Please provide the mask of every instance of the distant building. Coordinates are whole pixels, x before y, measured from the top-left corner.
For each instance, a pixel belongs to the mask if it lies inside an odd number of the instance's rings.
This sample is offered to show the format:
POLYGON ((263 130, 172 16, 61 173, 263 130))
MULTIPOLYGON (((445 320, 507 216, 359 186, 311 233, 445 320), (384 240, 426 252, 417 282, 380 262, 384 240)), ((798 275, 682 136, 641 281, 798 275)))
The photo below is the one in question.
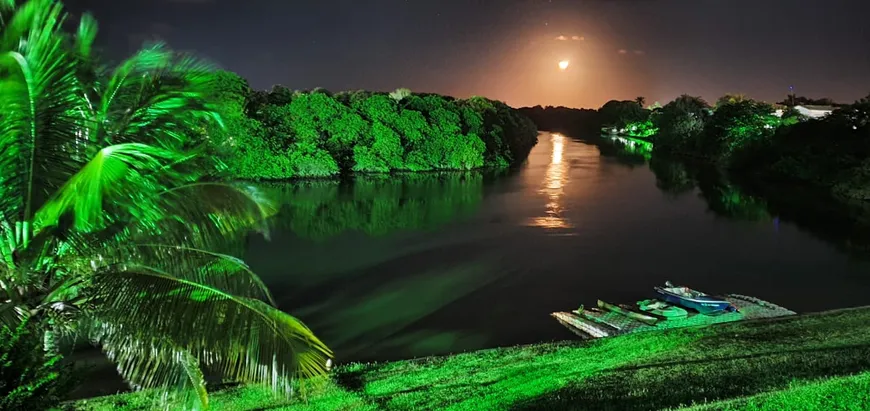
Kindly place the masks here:
POLYGON ((831 106, 813 105, 798 105, 793 107, 801 114, 807 117, 816 119, 824 117, 830 114, 836 107, 831 106))

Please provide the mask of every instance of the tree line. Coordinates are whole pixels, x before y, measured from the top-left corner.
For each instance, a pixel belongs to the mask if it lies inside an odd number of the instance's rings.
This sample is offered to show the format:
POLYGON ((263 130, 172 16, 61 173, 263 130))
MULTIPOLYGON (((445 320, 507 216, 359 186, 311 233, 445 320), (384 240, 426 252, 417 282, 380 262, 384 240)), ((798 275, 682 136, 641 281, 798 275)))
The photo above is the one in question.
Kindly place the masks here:
POLYGON ((270 91, 253 91, 245 80, 233 73, 223 71, 215 73, 215 103, 224 120, 224 127, 213 127, 208 133, 215 154, 224 164, 227 177, 243 179, 284 179, 300 177, 328 177, 349 173, 383 173, 409 171, 465 170, 489 167, 506 167, 523 161, 537 141, 537 130, 533 122, 504 103, 480 97, 459 99, 433 94, 413 93, 404 88, 390 93, 362 91, 331 93, 326 90, 294 91, 282 86, 273 87, 270 91))
POLYGON ((791 181, 820 187, 841 198, 870 200, 870 124, 870 96, 849 104, 837 104, 828 99, 788 98, 799 105, 807 101, 834 106, 831 114, 819 119, 806 118, 791 105, 775 105, 738 95, 724 95, 711 105, 700 97, 682 95, 665 105, 641 106, 642 99, 608 102, 597 110, 539 106, 520 109, 542 129, 587 135, 591 133, 619 134, 648 140, 654 143, 653 155, 663 153, 696 159, 736 173, 759 175, 773 181, 791 181))

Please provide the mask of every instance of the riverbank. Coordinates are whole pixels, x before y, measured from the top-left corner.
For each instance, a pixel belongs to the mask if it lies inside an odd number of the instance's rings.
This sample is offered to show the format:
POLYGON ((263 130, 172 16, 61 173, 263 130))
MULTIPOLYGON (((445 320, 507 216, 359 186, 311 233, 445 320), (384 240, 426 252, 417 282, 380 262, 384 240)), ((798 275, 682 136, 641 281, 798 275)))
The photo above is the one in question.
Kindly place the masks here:
MULTIPOLYGON (((214 410, 295 409, 526 409, 676 409, 693 406, 697 409, 782 409, 799 403, 801 409, 828 409, 843 405, 861 408, 870 405, 870 306, 767 320, 740 322, 702 328, 635 334, 586 342, 574 341, 485 350, 455 355, 385 363, 343 365, 334 371, 330 380, 306 389, 307 401, 280 402, 254 387, 231 388, 214 394, 211 399, 214 410)), ((151 403, 146 393, 132 393, 80 401, 72 404, 77 410, 146 410, 151 403)))

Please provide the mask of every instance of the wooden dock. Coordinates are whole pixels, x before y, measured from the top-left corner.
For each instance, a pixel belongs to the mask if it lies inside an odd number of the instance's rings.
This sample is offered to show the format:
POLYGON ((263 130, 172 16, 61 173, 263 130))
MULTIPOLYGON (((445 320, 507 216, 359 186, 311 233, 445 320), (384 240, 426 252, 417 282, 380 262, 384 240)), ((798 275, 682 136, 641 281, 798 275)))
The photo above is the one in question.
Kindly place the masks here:
POLYGON ((550 314, 564 326, 582 338, 598 338, 640 332, 677 328, 701 326, 754 319, 778 317, 797 314, 795 312, 769 302, 753 297, 737 294, 729 294, 724 297, 739 310, 735 312, 728 312, 716 315, 704 315, 696 313, 690 313, 687 317, 670 319, 659 321, 654 325, 650 325, 615 312, 609 311, 594 310, 582 315, 577 312, 555 312, 550 314))

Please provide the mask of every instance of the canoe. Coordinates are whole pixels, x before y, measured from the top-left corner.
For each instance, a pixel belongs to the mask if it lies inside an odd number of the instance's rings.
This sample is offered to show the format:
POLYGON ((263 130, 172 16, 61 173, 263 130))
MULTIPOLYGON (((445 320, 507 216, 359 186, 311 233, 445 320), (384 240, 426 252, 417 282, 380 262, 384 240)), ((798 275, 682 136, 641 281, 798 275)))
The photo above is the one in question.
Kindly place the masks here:
POLYGON ((657 315, 663 317, 664 319, 679 318, 687 318, 688 312, 684 309, 658 300, 651 299, 645 300, 637 302, 638 308, 642 311, 647 312, 653 315, 657 315))
POLYGON ((730 302, 684 286, 673 286, 670 282, 666 282, 665 287, 655 287, 655 290, 666 302, 679 305, 683 307, 692 309, 706 315, 718 314, 730 311, 736 311, 736 309, 730 302))
POLYGON ((598 300, 598 305, 600 308, 608 310, 625 316, 635 320, 640 321, 649 325, 655 325, 659 321, 657 318, 620 307, 616 305, 610 304, 601 300, 598 300))
POLYGON ((649 311, 644 311, 639 308, 636 304, 632 305, 633 304, 619 304, 619 306, 627 310, 636 312, 655 318, 659 321, 663 321, 668 320, 668 317, 663 316, 649 311))
POLYGON ((590 320, 600 324, 606 329, 610 329, 614 331, 614 332, 622 330, 621 326, 605 319, 602 311, 594 308, 585 308, 581 306, 578 310, 573 311, 573 313, 590 320))
POLYGON ((553 312, 551 315, 564 325, 568 326, 568 328, 574 328, 595 338, 607 337, 611 335, 610 331, 605 330, 603 326, 572 313, 560 312, 553 312))

